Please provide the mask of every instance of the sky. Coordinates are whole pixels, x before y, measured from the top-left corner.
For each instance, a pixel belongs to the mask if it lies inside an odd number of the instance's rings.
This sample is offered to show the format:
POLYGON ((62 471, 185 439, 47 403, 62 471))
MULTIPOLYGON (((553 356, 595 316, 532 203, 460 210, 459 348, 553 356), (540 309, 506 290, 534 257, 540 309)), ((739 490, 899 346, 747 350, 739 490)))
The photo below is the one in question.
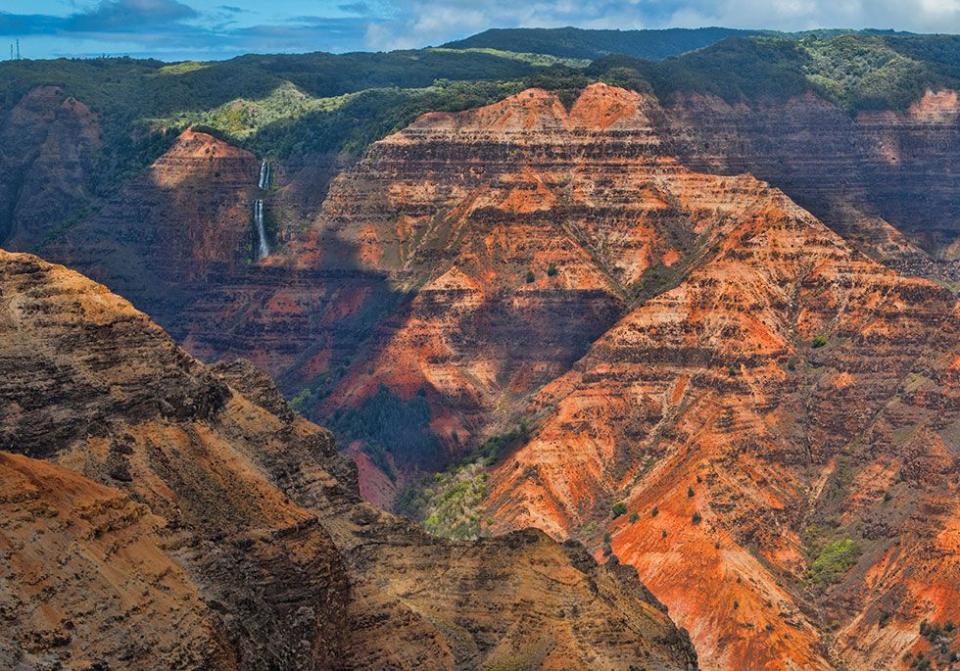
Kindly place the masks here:
POLYGON ((494 27, 652 28, 716 26, 792 30, 819 28, 874 28, 932 32, 960 33, 960 0, 597 0, 299 0, 0 0, 0 58, 9 57, 9 45, 19 39, 23 58, 90 57, 106 54, 175 60, 227 58, 244 53, 282 53, 316 51, 379 51, 436 45, 494 27))

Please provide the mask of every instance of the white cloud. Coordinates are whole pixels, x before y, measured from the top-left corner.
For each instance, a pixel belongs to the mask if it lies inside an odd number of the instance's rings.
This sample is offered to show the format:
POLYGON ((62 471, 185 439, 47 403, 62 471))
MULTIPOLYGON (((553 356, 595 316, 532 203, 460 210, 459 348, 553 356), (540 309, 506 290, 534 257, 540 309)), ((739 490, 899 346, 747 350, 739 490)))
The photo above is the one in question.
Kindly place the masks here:
POLYGON ((366 47, 380 50, 437 44, 492 27, 556 27, 570 25, 582 27, 631 29, 642 28, 715 26, 793 30, 820 28, 888 28, 921 32, 960 32, 960 0, 749 0, 606 0, 598 2, 575 2, 571 0, 535 0, 531 3, 520 0, 394 0, 392 17, 370 24, 366 37, 366 47))

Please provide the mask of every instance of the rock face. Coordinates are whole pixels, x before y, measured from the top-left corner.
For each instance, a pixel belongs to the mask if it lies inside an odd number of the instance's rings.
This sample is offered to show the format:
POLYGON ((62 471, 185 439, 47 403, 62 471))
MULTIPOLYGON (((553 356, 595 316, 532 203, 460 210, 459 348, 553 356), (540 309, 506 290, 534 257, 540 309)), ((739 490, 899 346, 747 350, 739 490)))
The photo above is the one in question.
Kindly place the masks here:
POLYGON ((428 537, 409 524, 358 501, 355 468, 338 456, 329 433, 292 413, 267 378, 241 362, 209 369, 184 353, 160 329, 127 302, 76 273, 29 256, 0 252, 0 367, 3 371, 0 470, 0 552, 5 558, 0 573, 0 661, 12 668, 354 669, 385 668, 470 669, 519 664, 527 668, 689 669, 697 665, 692 646, 628 569, 611 562, 599 567, 578 544, 558 545, 540 532, 526 531, 474 543, 452 543, 428 537))
POLYGON ((183 310, 204 293, 205 285, 242 268, 253 258, 254 231, 253 210, 260 161, 248 152, 236 148, 205 133, 188 130, 181 134, 171 148, 142 174, 121 188, 102 209, 41 248, 45 256, 66 262, 137 302, 164 324, 176 322, 183 310))
POLYGON ((663 155, 652 117, 661 114, 655 100, 598 83, 587 88, 568 111, 554 94, 533 89, 485 108, 457 115, 427 114, 410 127, 374 145, 361 164, 336 180, 311 236, 297 251, 301 263, 342 264, 344 247, 354 251, 349 263, 386 273, 398 287, 417 293, 403 322, 379 341, 372 358, 361 359, 321 408, 325 412, 361 404, 384 385, 406 399, 424 388, 432 407, 431 426, 452 452, 491 425, 504 422, 517 401, 569 368, 589 344, 621 315, 627 302, 677 280, 708 247, 718 225, 745 188, 736 180, 711 182, 684 170, 663 155), (672 192, 663 188, 673 177, 672 192))
POLYGON ((236 669, 236 659, 216 625, 218 617, 203 601, 193 580, 164 548, 165 521, 118 490, 95 483, 74 472, 20 455, 0 453, 0 520, 0 553, 4 558, 0 596, 0 617, 5 625, 0 640, 0 665, 6 669, 63 668, 102 668, 107 660, 123 660, 124 669, 153 669, 167 661, 167 668, 236 669), (133 631, 138 633, 138 643, 130 642, 133 631), (118 626, 103 626, 110 622, 123 623, 118 626))
MULTIPOLYGON (((958 93, 950 90, 928 92, 905 112, 864 112, 854 118, 841 109, 811 94, 782 103, 762 102, 732 105, 710 96, 681 96, 666 106, 662 131, 671 137, 671 150, 691 167, 731 173, 748 172, 774 184, 850 240, 861 241, 880 258, 901 262, 901 267, 914 271, 937 272, 900 237, 904 236, 935 256, 953 260, 960 229, 960 213, 957 209, 956 180, 949 178, 960 166, 960 137, 958 93)), ((950 266, 940 271, 956 273, 950 266)))
POLYGON ((686 216, 701 233, 694 263, 658 294, 641 301, 599 339, 573 369, 539 391, 527 411, 537 425, 533 438, 494 469, 488 512, 500 530, 534 525, 558 537, 574 536, 597 548, 610 532, 609 552, 631 565, 691 634, 705 669, 889 668, 904 664, 904 652, 926 652, 931 642, 920 635, 921 620, 943 623, 956 617, 958 548, 955 530, 960 406, 955 369, 960 340, 957 303, 949 291, 926 280, 905 278, 864 256, 779 191, 751 177, 721 177, 691 172, 647 145, 645 161, 622 167, 623 179, 644 183, 686 216), (627 511, 611 520, 611 507, 618 501, 627 511))
MULTIPOLYGON (((11 256, 6 300, 0 443, 5 450, 49 460, 114 489, 88 495, 95 502, 119 489, 149 512, 126 533, 182 568, 168 578, 188 602, 198 631, 176 654, 187 660, 202 648, 244 667, 252 659, 348 659, 355 668, 508 665, 627 667, 648 652, 669 667, 688 653, 653 602, 622 587, 630 566, 690 632, 706 669, 889 669, 933 659, 941 667, 958 647, 960 564, 958 485, 960 310, 947 288, 895 272, 951 278, 946 261, 956 252, 957 101, 952 92, 930 92, 908 112, 848 116, 816 97, 739 106, 704 97, 657 99, 593 84, 567 109, 555 95, 533 90, 466 114, 431 114, 373 146, 364 159, 332 180, 321 211, 304 234, 285 226, 284 249, 263 263, 246 265, 257 161, 196 132, 186 136, 119 200, 49 249, 130 295, 204 358, 250 356, 290 390, 308 389, 303 406, 348 428, 378 422, 389 453, 386 462, 358 453, 367 492, 390 499, 389 469, 430 469, 525 416, 533 435, 493 469, 487 512, 501 532, 533 525, 619 559, 599 569, 533 531, 473 544, 441 542, 357 502, 353 471, 335 458, 329 436, 289 413, 270 385, 239 364, 210 370, 190 359, 124 302, 84 283, 83 300, 42 278, 72 274, 11 256), (262 576, 267 588, 252 594, 229 580, 238 574, 262 576), (596 592, 622 613, 644 613, 639 620, 592 611, 596 592), (180 202, 186 216, 166 215, 167 202, 180 202), (274 597, 305 581, 295 600, 274 597), (129 357, 118 357, 113 341, 127 343, 129 357), (332 620, 309 609, 329 603, 332 620)), ((50 464, 16 461, 16 477, 50 464)), ((302 183, 279 197, 306 204, 302 183)), ((57 622, 43 620, 36 631, 56 631, 57 622)))
MULTIPOLYGON (((245 357, 272 373, 290 396, 305 391, 302 407, 315 418, 370 413, 370 403, 384 387, 408 406, 423 393, 429 416, 411 429, 429 449, 412 460, 400 455, 399 468, 433 468, 516 420, 511 416, 527 395, 566 371, 637 297, 652 295, 678 281, 700 259, 715 223, 708 213, 690 221, 690 212, 643 181, 673 165, 666 155, 705 172, 733 174, 748 171, 780 188, 866 252, 900 271, 956 281, 956 265, 936 262, 929 256, 953 256, 954 196, 950 180, 956 148, 956 95, 930 92, 908 112, 864 115, 856 119, 813 95, 782 103, 728 104, 710 97, 681 97, 666 103, 596 84, 568 109, 547 92, 531 91, 462 115, 428 114, 410 127, 374 145, 364 159, 329 182, 337 161, 329 156, 275 170, 282 184, 266 197, 268 222, 280 245, 266 262, 251 263, 257 164, 253 156, 199 132, 187 131, 167 154, 98 212, 42 247, 42 254, 93 276, 144 309, 192 353, 208 360, 245 357), (314 219, 305 230, 296 223, 314 219)), ((60 137, 62 122, 34 114, 26 137, 60 137)), ((19 104, 20 118, 52 94, 40 88, 19 104)), ((719 207, 729 207, 738 194, 714 186, 719 207)))
POLYGON ((90 203, 89 183, 97 153, 102 143, 99 121, 86 105, 53 86, 35 88, 0 118, 0 243, 9 248, 35 249, 66 223, 78 215, 90 203))

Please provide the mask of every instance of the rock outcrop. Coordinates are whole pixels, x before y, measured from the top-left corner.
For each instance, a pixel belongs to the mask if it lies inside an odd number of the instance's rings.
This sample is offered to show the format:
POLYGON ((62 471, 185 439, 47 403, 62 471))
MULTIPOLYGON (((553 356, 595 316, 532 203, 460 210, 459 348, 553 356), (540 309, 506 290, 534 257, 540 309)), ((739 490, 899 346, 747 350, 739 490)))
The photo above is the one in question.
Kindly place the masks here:
MULTIPOLYGON (((273 659, 302 650, 321 667, 330 653, 358 668, 524 664, 629 667, 628 657, 686 663, 685 645, 650 600, 622 585, 632 567, 691 635, 706 669, 890 669, 929 659, 942 666, 958 648, 958 479, 960 312, 948 288, 907 275, 957 279, 947 262, 956 250, 957 102, 953 92, 929 93, 908 112, 849 115, 815 96, 733 105, 702 96, 663 101, 597 83, 570 106, 538 89, 462 114, 430 114, 373 146, 363 160, 333 178, 321 211, 303 234, 284 222, 283 247, 266 261, 247 265, 256 160, 201 134, 189 133, 117 202, 49 247, 59 260, 78 265, 126 294, 204 358, 248 356, 300 396, 301 407, 361 433, 376 419, 387 457, 352 446, 373 496, 390 499, 389 469, 429 469, 526 417, 533 435, 493 469, 487 512, 500 532, 533 525, 618 559, 599 568, 532 531, 472 544, 442 542, 358 502, 354 471, 336 458, 328 435, 289 413, 271 385, 239 363, 211 370, 191 359, 124 302, 66 272, 20 257, 9 257, 5 312, 0 446, 6 450, 55 461, 146 506, 149 514, 126 531, 182 567, 169 583, 190 602, 197 631, 175 654, 186 660, 199 649, 223 650, 223 660, 273 659), (272 599, 307 574, 303 599, 330 603, 331 621, 300 600, 272 599), (261 576, 267 587, 254 595, 229 580, 237 574, 261 576), (82 284, 84 299, 43 279, 51 274, 82 284), (168 202, 183 203, 186 224, 166 212, 168 202), (599 614, 603 603, 641 618, 599 614), (632 632, 626 649, 613 630, 632 632)), ((309 189, 300 184, 276 196, 292 212, 309 189)), ((50 464, 16 461, 17 477, 50 464)))
POLYGON ((181 313, 204 293, 205 285, 244 267, 254 256, 253 206, 259 163, 255 156, 202 132, 187 130, 180 135, 171 148, 145 171, 120 189, 98 212, 77 223, 40 248, 45 257, 62 261, 129 297, 164 325, 182 322, 181 313))
POLYGON ((417 293, 403 322, 380 340, 372 358, 361 359, 321 406, 324 414, 361 404, 384 385, 406 399, 424 388, 432 407, 431 426, 452 452, 475 441, 489 426, 506 423, 518 401, 565 370, 622 314, 627 303, 679 280, 710 245, 718 226, 756 186, 739 180, 715 181, 683 170, 663 154, 653 119, 661 113, 653 98, 599 84, 588 87, 568 111, 554 94, 532 89, 485 108, 460 114, 428 114, 406 129, 375 144, 363 162, 336 180, 311 236, 297 251, 300 263, 341 264, 343 247, 354 250, 353 264, 386 273, 397 286, 417 293))
POLYGON ((90 191, 90 184, 98 152, 103 142, 98 118, 83 102, 67 95, 57 86, 42 86, 30 92, 4 114, 0 115, 0 243, 9 248, 34 249, 58 233, 59 229, 81 217, 93 197, 90 191))
POLYGON ((646 162, 670 167, 644 175, 651 188, 713 226, 692 269, 658 294, 642 300, 598 340, 570 372, 540 390, 527 410, 537 427, 532 438, 494 469, 488 511, 498 530, 535 525, 560 538, 574 536, 638 569, 642 578, 690 632, 705 668, 888 668, 904 663, 903 654, 930 647, 920 634, 920 621, 949 622, 957 592, 956 497, 956 432, 960 425, 960 396, 953 371, 960 344, 958 309, 952 292, 927 280, 905 278, 864 256, 778 190, 747 176, 723 177, 694 173, 655 153, 646 162), (934 563, 944 572, 933 592, 906 575, 932 576, 934 563))
POLYGON ((696 169, 733 173, 748 172, 775 185, 835 230, 893 266, 912 273, 943 275, 955 280, 958 271, 952 262, 960 227, 955 180, 949 178, 960 166, 960 127, 957 123, 959 110, 957 91, 929 91, 905 112, 863 112, 855 117, 812 93, 783 102, 761 101, 732 105, 712 96, 684 95, 666 104, 661 133, 670 138, 671 152, 696 169), (933 263, 926 253, 943 262, 933 263))
POLYGON ((29 256, 0 252, 0 367, 3 371, 0 470, 0 551, 5 559, 0 572, 0 661, 13 668, 354 669, 383 668, 467 669, 518 664, 526 668, 690 669, 697 665, 694 650, 630 570, 614 563, 598 566, 580 545, 555 543, 540 532, 524 531, 473 543, 444 542, 358 500, 355 469, 338 455, 330 434, 291 412, 267 378, 241 362, 208 369, 179 349, 166 334, 127 302, 76 273, 29 256))

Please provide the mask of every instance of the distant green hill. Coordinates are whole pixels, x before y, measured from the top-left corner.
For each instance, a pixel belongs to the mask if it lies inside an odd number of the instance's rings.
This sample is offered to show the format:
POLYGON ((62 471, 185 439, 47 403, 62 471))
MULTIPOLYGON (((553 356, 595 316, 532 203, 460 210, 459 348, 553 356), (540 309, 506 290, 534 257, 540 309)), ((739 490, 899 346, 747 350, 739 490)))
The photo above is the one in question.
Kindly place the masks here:
POLYGON ((731 102, 761 99, 782 99, 812 91, 854 113, 864 110, 902 110, 921 97, 925 89, 960 88, 960 35, 917 35, 902 33, 821 31, 790 36, 779 35, 728 39, 698 51, 657 62, 620 55, 611 55, 595 61, 584 71, 583 75, 634 88, 649 88, 662 100, 679 93, 701 93, 715 95, 731 102))
POLYGON ((131 58, 0 62, 0 123, 25 93, 39 85, 57 85, 89 106, 99 115, 106 139, 94 189, 109 190, 164 151, 183 127, 198 126, 261 155, 278 158, 337 152, 359 153, 366 145, 411 122, 418 114, 433 110, 457 111, 486 104, 531 86, 559 91, 563 100, 570 102, 584 85, 597 80, 655 93, 664 99, 683 92, 709 93, 732 101, 786 97, 812 90, 853 112, 865 109, 903 109, 929 88, 960 88, 960 37, 868 31, 817 31, 787 35, 716 28, 625 31, 564 29, 491 30, 442 48, 375 53, 275 55, 249 55, 227 61, 167 63, 131 58))
POLYGON ((692 29, 675 28, 660 30, 591 30, 569 27, 553 29, 527 28, 509 29, 491 29, 465 39, 446 43, 443 47, 453 49, 469 49, 484 48, 515 52, 544 54, 565 58, 593 60, 610 54, 621 54, 643 59, 660 60, 712 45, 726 38, 736 36, 745 37, 769 32, 712 27, 692 29))

